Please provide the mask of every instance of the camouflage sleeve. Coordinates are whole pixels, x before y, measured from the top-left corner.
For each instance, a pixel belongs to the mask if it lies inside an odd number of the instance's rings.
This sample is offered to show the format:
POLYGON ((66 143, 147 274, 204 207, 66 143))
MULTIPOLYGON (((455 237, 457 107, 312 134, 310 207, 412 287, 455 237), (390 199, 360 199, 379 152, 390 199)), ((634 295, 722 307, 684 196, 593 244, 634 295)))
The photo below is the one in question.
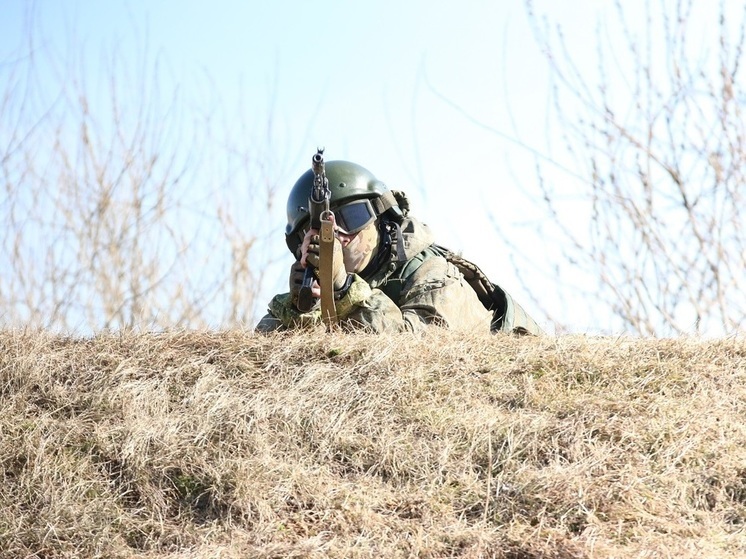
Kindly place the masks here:
POLYGON ((346 319, 357 325, 377 332, 385 330, 417 331, 428 325, 436 325, 453 329, 481 329, 488 332, 492 313, 485 309, 474 291, 454 265, 439 257, 435 257, 424 262, 407 280, 396 303, 378 289, 373 289, 370 296, 363 305, 358 306, 346 319))
MULTIPOLYGON (((430 324, 456 329, 489 329, 491 313, 484 308, 474 292, 455 266, 440 257, 427 260, 408 279, 401 292, 400 300, 395 302, 380 290, 372 288, 366 281, 356 275, 346 295, 336 303, 338 317, 341 327, 348 329, 365 329, 373 332, 394 331, 416 331, 430 324)), ((262 319, 256 328, 266 331, 279 328, 299 328, 318 325, 321 321, 320 309, 316 308, 306 313, 301 313, 293 306, 288 293, 274 297, 269 306, 269 314, 262 319)))
POLYGON ((275 331, 283 329, 284 327, 281 321, 275 317, 271 313, 267 313, 255 326, 255 330, 261 332, 266 333, 275 331))
MULTIPOLYGON (((321 311, 318 304, 310 311, 304 313, 299 311, 293 304, 289 293, 275 295, 270 302, 268 309, 268 314, 264 316, 256 326, 257 331, 267 332, 280 329, 312 327, 321 324, 321 311)), ((346 295, 335 303, 338 317, 343 324, 349 316, 353 315, 358 307, 366 305, 372 294, 371 288, 367 282, 355 274, 346 295)))

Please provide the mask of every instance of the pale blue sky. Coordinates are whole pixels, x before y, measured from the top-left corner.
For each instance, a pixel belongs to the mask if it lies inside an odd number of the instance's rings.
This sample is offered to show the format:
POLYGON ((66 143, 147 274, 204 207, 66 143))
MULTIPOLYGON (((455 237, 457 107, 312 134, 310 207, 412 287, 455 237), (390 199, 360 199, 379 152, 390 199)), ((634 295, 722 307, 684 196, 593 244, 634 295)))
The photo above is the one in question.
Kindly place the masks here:
MULTIPOLYGON (((289 187, 307 167, 316 145, 325 145, 328 159, 351 159, 365 166, 392 187, 408 191, 418 214, 434 228, 440 242, 471 257, 496 281, 524 302, 526 288, 537 290, 543 280, 528 280, 505 265, 509 256, 490 224, 490 213, 510 224, 517 240, 524 237, 534 218, 520 194, 535 184, 535 157, 521 142, 543 153, 546 149, 547 68, 530 30, 524 2, 517 0, 467 0, 457 3, 440 0, 197 1, 189 0, 37 0, 33 3, 44 46, 64 52, 69 44, 82 45, 96 65, 114 47, 127 58, 156 53, 162 64, 161 79, 178 87, 183 95, 202 108, 210 95, 218 95, 226 106, 236 106, 240 96, 246 120, 260 126, 270 110, 273 116, 273 134, 289 187)), ((534 0, 535 10, 562 24, 570 47, 579 53, 579 64, 594 72, 593 48, 598 23, 614 21, 613 2, 594 0, 534 0)), ((24 0, 3 0, 0 21, 0 62, 16 51, 24 29, 24 15, 32 3, 24 0)), ((277 211, 277 251, 283 251, 283 207, 277 211)), ((537 261, 545 259, 543 246, 535 240, 524 248, 535 252, 537 261)), ((284 288, 284 273, 278 273, 278 279, 267 286, 267 295, 284 288)), ((641 12, 642 0, 624 2, 630 13, 641 12)))
MULTIPOLYGON (((350 158, 359 161, 393 184, 438 188, 468 171, 471 185, 495 175, 495 158, 500 159, 498 139, 490 138, 436 96, 436 91, 484 123, 512 134, 506 111, 510 103, 518 122, 532 121, 546 98, 544 77, 547 72, 530 35, 522 2, 467 1, 457 7, 446 1, 374 2, 350 2, 327 0, 316 2, 162 1, 110 0, 106 2, 36 0, 43 40, 63 52, 69 41, 85 45, 93 59, 108 48, 118 48, 126 57, 158 52, 165 75, 178 83, 187 96, 201 95, 209 81, 229 106, 240 93, 248 110, 253 107, 258 115, 272 104, 280 134, 302 170, 311 145, 326 144, 329 157, 350 158)), ((3 54, 18 44, 26 2, 7 0, 0 36, 3 54)), ((562 11, 584 17, 591 26, 594 18, 583 10, 594 2, 575 0, 573 9, 562 11)))

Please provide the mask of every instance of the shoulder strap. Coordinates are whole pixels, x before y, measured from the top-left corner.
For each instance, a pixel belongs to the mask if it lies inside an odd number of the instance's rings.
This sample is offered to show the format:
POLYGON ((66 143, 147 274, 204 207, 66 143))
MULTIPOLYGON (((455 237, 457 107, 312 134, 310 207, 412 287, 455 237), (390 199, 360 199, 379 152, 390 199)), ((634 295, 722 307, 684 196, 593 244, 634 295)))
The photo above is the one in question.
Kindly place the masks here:
POLYGON ((412 274, 427 260, 439 254, 432 246, 425 249, 413 257, 406 261, 393 272, 379 288, 391 299, 398 304, 403 286, 412 274))
POLYGON ((398 303, 403 286, 412 274, 426 261, 435 256, 441 256, 457 267, 476 294, 484 307, 493 313, 493 318, 491 324, 491 331, 506 331, 519 334, 529 334, 540 335, 544 333, 541 328, 509 294, 496 284, 490 281, 478 266, 470 261, 440 245, 433 244, 398 267, 379 287, 389 298, 398 303))
POLYGON ((544 333, 539 326, 511 296, 495 283, 491 282, 478 266, 472 262, 439 245, 433 245, 446 259, 457 267, 475 292, 483 306, 494 314, 491 324, 491 331, 508 331, 520 334, 531 334, 540 335, 544 333))

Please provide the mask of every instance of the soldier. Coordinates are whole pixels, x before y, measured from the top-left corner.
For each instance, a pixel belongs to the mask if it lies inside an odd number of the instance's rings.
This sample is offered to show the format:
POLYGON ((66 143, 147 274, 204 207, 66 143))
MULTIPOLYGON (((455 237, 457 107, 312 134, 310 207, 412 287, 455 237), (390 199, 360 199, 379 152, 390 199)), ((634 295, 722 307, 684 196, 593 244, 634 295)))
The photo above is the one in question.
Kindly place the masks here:
MULTIPOLYGON (((347 161, 330 161, 325 164, 325 175, 328 180, 329 200, 335 234, 332 263, 335 305, 338 324, 345 329, 362 328, 373 332, 394 331, 415 331, 427 325, 436 325, 453 329, 484 329, 541 334, 541 329, 508 294, 487 279, 475 265, 436 244, 429 227, 409 215, 409 205, 403 193, 393 191, 362 166, 347 161)), ((321 311, 318 304, 306 312, 298 309, 299 295, 306 267, 319 267, 319 231, 309 228, 309 196, 314 184, 315 172, 311 168, 296 181, 287 203, 286 243, 296 259, 291 267, 288 293, 277 295, 271 300, 267 315, 256 325, 259 332, 321 323, 321 311)), ((319 285, 314 282, 312 292, 314 297, 320 297, 319 285)))

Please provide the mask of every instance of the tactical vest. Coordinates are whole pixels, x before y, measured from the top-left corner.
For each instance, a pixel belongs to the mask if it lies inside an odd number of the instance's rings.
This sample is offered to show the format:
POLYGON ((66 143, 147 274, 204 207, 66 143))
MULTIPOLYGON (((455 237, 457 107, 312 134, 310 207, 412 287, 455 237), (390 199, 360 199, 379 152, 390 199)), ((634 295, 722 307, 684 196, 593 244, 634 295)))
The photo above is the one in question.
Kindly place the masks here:
POLYGON ((480 301, 486 309, 492 312, 491 332, 505 331, 517 334, 529 334, 540 335, 545 334, 539 326, 511 296, 496 284, 490 281, 477 265, 466 259, 439 245, 433 244, 398 267, 378 288, 394 301, 398 303, 404 284, 423 263, 431 258, 439 256, 456 266, 477 295, 480 301))

